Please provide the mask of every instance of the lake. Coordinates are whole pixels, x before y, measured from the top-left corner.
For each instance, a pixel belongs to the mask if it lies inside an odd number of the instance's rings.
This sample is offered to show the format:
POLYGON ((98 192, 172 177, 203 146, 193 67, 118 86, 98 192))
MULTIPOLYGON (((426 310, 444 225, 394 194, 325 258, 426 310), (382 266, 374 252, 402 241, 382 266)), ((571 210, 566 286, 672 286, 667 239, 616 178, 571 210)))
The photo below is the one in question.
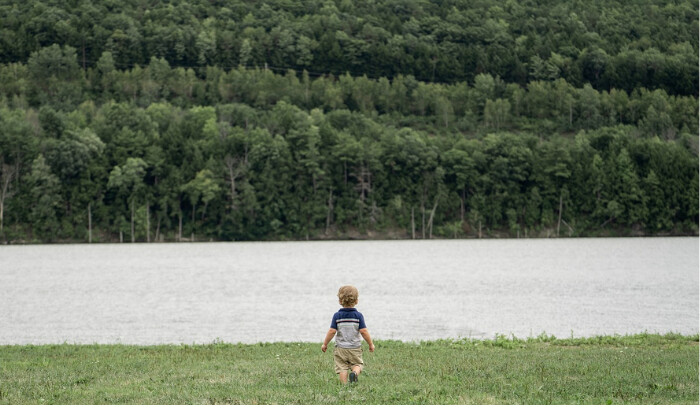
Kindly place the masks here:
POLYGON ((492 338, 497 334, 525 337, 546 333, 560 338, 647 332, 697 334, 699 324, 698 237, 668 238, 522 239, 387 241, 267 242, 0 246, 0 344, 98 343, 165 344, 225 342, 296 341, 321 342, 338 307, 336 293, 341 285, 354 284, 361 294, 357 308, 365 315, 368 328, 374 339, 425 340, 444 338, 492 338))

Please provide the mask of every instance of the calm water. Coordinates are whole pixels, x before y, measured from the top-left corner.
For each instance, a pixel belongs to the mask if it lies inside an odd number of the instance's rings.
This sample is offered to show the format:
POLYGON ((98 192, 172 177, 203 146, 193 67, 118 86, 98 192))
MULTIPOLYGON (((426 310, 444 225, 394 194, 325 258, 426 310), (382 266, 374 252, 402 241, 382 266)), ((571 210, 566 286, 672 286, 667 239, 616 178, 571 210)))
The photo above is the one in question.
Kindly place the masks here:
POLYGON ((698 238, 683 238, 385 241, 242 243, 0 246, 0 344, 94 343, 156 344, 185 343, 283 341, 321 341, 337 308, 337 287, 350 282, 360 289, 359 310, 364 313, 372 337, 379 339, 417 340, 464 337, 491 338, 497 333, 522 337, 535 336, 544 332, 560 337, 671 331, 690 335, 699 332, 698 238))

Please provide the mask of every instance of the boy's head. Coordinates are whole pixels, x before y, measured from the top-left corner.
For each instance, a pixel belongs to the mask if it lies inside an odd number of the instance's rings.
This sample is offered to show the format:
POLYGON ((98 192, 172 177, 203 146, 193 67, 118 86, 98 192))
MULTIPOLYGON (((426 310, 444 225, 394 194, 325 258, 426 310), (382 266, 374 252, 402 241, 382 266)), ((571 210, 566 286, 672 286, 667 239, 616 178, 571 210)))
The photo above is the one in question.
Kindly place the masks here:
POLYGON ((344 307, 353 307, 358 303, 359 293, 356 287, 350 285, 346 285, 341 287, 338 292, 339 303, 344 307))

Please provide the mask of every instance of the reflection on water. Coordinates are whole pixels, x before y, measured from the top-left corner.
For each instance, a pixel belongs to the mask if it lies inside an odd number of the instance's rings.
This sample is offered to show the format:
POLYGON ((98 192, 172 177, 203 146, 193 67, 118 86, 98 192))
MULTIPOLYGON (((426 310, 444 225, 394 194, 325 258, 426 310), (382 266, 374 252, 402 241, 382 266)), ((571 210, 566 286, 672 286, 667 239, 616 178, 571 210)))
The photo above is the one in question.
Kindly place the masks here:
POLYGON ((340 285, 355 284, 360 290, 359 310, 363 312, 374 339, 418 340, 462 337, 491 338, 497 333, 522 337, 535 336, 544 332, 560 337, 647 332, 698 333, 698 237, 685 238, 374 241, 166 244, 0 246, 0 344, 93 343, 153 344, 184 343, 283 341, 321 341, 338 306, 336 294, 340 285))

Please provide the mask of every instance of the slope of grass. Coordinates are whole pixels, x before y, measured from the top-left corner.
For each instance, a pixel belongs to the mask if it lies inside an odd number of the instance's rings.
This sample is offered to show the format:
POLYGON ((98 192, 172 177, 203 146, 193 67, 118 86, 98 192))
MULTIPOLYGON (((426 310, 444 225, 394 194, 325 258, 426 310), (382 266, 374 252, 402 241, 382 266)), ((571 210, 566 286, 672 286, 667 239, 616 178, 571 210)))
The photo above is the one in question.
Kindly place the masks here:
POLYGON ((357 384, 342 387, 333 371, 331 348, 325 355, 320 350, 320 343, 265 343, 253 345, 231 344, 135 346, 125 345, 76 345, 0 346, 0 404, 565 404, 698 404, 698 336, 640 334, 629 336, 611 336, 577 339, 560 339, 544 336, 525 340, 500 336, 491 340, 445 340, 415 343, 376 341, 376 353, 365 352, 366 369, 357 384))

